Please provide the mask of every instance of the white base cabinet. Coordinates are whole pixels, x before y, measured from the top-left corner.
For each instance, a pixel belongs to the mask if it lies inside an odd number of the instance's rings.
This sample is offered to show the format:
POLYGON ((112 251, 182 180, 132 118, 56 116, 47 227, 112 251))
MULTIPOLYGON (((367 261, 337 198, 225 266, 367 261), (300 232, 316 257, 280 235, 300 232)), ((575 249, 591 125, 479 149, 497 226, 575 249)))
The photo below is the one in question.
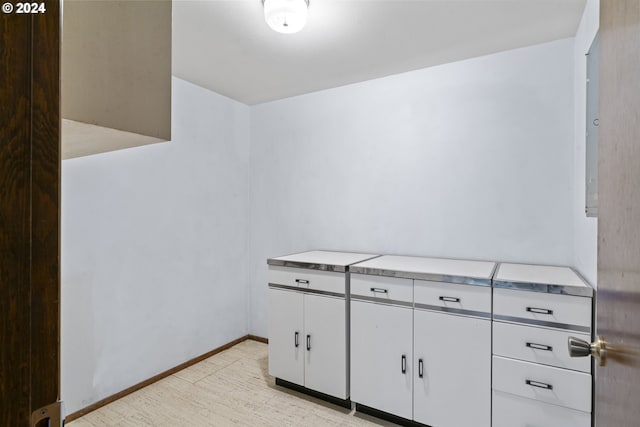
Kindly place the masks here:
POLYGON ((570 358, 568 348, 568 337, 576 337, 591 343, 592 305, 592 289, 570 269, 565 267, 539 266, 502 263, 494 277, 493 303, 493 427, 590 427, 592 418, 592 379, 590 358, 570 358))
POLYGON ((435 427, 491 427, 491 289, 489 285, 479 286, 351 273, 351 350, 352 358, 351 379, 352 401, 369 408, 414 422, 435 427))
POLYGON ((276 378, 304 388, 339 400, 339 404, 349 404, 349 308, 348 301, 349 281, 348 264, 371 258, 376 255, 320 251, 312 251, 268 260, 269 268, 269 373, 276 378))
POLYGON ((272 288, 268 290, 270 311, 269 322, 269 373, 274 377, 341 399, 348 399, 348 362, 346 321, 347 311, 345 298, 315 295, 284 289, 272 288))
POLYGON ((269 373, 277 378, 326 394, 343 399, 347 399, 347 357, 345 319, 346 311, 344 299, 302 294, 294 291, 275 289, 269 289, 269 303, 271 312, 269 327, 271 331, 270 342, 269 373))
POLYGON ((591 341, 593 289, 569 268, 502 263, 498 267, 490 262, 392 256, 377 257, 346 266, 345 262, 367 254, 324 253, 318 251, 299 255, 310 260, 307 269, 297 255, 278 259, 269 268, 269 373, 277 378, 338 399, 347 404, 355 402, 359 409, 403 423, 442 427, 592 427, 592 367, 590 359, 569 358, 567 343, 569 336, 591 341), (342 265, 324 263, 319 260, 344 260, 342 265))

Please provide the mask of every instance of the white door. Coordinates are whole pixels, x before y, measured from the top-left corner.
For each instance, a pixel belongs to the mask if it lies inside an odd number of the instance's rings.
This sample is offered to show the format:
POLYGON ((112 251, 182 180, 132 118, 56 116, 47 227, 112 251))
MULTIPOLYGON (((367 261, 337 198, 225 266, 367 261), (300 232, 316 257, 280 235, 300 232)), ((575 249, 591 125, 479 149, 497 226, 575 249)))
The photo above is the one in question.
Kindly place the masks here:
POLYGON ((273 376, 296 384, 304 386, 304 354, 303 319, 303 294, 299 292, 269 288, 269 373, 273 376))
POLYGON ((448 314, 417 310, 414 314, 414 421, 437 427, 491 427, 491 321, 448 314))
POLYGON ((346 302, 344 298, 337 298, 306 294, 304 298, 304 314, 305 334, 304 338, 305 360, 305 387, 343 399, 348 398, 347 381, 346 312, 346 302))
POLYGON ((412 367, 413 309, 408 307, 392 306, 351 300, 351 401, 408 419, 412 418, 412 367))

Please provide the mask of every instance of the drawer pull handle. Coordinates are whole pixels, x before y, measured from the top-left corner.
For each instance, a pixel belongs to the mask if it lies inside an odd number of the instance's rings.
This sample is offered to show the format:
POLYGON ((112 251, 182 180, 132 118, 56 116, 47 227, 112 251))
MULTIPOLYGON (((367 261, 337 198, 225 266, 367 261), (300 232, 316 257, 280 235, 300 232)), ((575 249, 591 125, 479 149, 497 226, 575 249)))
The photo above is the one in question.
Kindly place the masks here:
POLYGON ((294 281, 300 285, 307 285, 309 284, 309 280, 299 279, 297 279, 294 281))
POLYGON ((460 302, 460 298, 454 297, 440 296, 439 299, 440 301, 447 302, 453 302, 458 303, 460 302))
POLYGON ((531 307, 527 307, 526 310, 528 312, 539 314, 551 315, 553 314, 553 310, 540 308, 531 307))
POLYGON ((294 344, 297 349, 299 346, 299 333, 297 330, 294 335, 294 344))
POLYGON ((553 388, 554 387, 550 384, 540 382, 532 380, 527 379, 525 382, 526 382, 526 384, 531 386, 548 390, 552 390, 553 388))
POLYGON ((306 347, 307 351, 310 351, 311 349, 311 339, 310 334, 307 334, 306 337, 306 347))
POLYGON ((370 290, 371 292, 378 293, 383 293, 387 294, 388 292, 388 290, 383 288, 379 288, 371 287, 370 290))
POLYGON ((423 359, 419 359, 418 362, 418 374, 419 378, 423 378, 424 374, 424 366, 423 359))
POLYGON ((404 374, 406 374, 406 355, 402 355, 401 358, 401 372, 404 374))
POLYGON ((526 347, 538 350, 548 351, 552 351, 553 350, 552 346, 528 342, 526 343, 526 347))

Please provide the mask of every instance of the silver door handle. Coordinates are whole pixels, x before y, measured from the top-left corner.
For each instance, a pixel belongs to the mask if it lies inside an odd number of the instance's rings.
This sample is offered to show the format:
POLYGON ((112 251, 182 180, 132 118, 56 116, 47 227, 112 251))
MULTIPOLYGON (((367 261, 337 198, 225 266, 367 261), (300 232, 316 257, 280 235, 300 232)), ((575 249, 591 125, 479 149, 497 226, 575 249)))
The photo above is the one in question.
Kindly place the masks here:
POLYGON ((607 344, 603 337, 599 336, 595 342, 591 343, 575 337, 568 337, 568 349, 570 357, 586 357, 591 355, 598 359, 600 366, 605 366, 607 357, 607 344))
POLYGON ((388 293, 388 290, 383 288, 379 288, 371 287, 370 290, 371 292, 378 293, 388 293))

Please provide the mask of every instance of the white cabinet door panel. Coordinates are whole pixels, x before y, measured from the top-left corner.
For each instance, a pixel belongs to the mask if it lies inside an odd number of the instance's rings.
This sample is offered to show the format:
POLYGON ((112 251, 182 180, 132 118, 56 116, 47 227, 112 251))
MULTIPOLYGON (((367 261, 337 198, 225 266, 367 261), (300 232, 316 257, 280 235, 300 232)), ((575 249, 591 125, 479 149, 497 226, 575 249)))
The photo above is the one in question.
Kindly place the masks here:
POLYGON ((413 310, 409 308, 354 301, 351 302, 351 401, 408 419, 412 418, 412 372, 413 310), (403 373, 403 355, 405 361, 403 373))
POLYGON ((304 353, 303 318, 303 294, 296 292, 269 288, 269 373, 273 376, 300 385, 304 385, 304 353), (298 346, 296 348, 296 333, 298 346))
POLYGON ((491 321, 480 319, 426 311, 416 310, 414 314, 414 421, 437 427, 461 427, 465 426, 490 427, 491 423, 491 321), (421 359, 423 368, 418 365, 421 359))
POLYGON ((521 397, 498 391, 493 391, 493 427, 591 427, 591 414, 526 398, 521 397))
POLYGON ((348 398, 347 381, 346 315, 346 303, 344 299, 305 294, 304 299, 305 336, 302 342, 305 350, 305 387, 343 399, 348 398))

